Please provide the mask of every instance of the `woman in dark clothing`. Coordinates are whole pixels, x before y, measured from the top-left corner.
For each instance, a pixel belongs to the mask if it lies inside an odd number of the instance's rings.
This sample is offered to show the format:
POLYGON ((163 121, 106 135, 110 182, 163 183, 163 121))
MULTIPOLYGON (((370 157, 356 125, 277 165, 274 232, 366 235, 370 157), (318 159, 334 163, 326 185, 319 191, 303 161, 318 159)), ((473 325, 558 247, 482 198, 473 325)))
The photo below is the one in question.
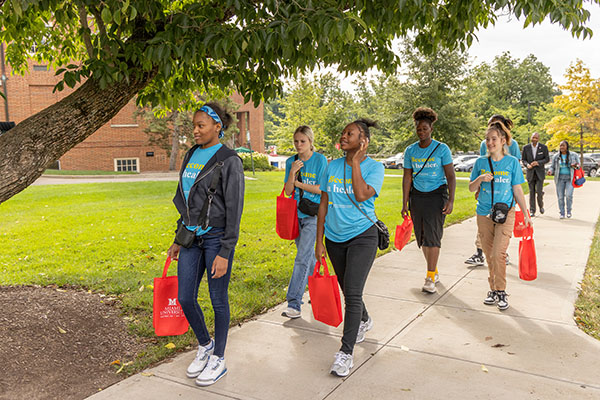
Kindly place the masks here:
POLYGON ((195 379, 198 386, 211 385, 227 373, 224 356, 230 319, 228 289, 235 247, 238 239, 244 194, 244 178, 242 162, 235 152, 219 142, 232 119, 231 115, 215 103, 207 103, 194 114, 194 136, 196 143, 185 156, 180 173, 180 179, 174 201, 180 216, 176 238, 167 253, 171 258, 178 259, 178 298, 185 315, 199 342, 197 354, 187 370, 187 377, 195 379), (210 296, 215 316, 214 340, 210 337, 198 299, 199 284, 206 271, 210 296))

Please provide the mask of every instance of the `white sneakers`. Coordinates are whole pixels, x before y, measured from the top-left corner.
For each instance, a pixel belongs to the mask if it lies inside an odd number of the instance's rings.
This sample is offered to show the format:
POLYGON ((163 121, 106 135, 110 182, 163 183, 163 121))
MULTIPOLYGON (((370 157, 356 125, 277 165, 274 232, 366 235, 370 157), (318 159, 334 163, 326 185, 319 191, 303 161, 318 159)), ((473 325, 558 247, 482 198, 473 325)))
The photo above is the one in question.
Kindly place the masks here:
POLYGON ((206 366, 202 372, 200 373, 195 382, 197 386, 207 386, 211 385, 215 383, 221 378, 227 374, 227 370, 224 358, 213 355, 211 355, 206 366))
POLYGON ((435 293, 437 290, 435 286, 435 282, 430 278, 428 276, 425 280, 424 286, 422 287, 422 291, 430 293, 435 293))
POLYGON ((196 378, 195 385, 202 386, 208 386, 213 384, 226 374, 227 370, 224 358, 213 355, 215 345, 212 339, 208 346, 198 346, 198 350, 195 359, 190 364, 186 372, 187 378, 196 378))
POLYGON ((334 355, 335 359, 330 371, 331 374, 340 377, 344 377, 349 375, 350 370, 353 366, 353 357, 351 354, 347 354, 339 351, 334 355))
POLYGON ((300 311, 290 307, 287 307, 282 313, 281 315, 293 319, 299 318, 301 316, 301 312, 300 311))
POLYGON ((373 322, 370 316, 366 322, 362 321, 360 323, 356 341, 357 344, 363 342, 365 339, 365 335, 367 331, 371 330, 373 326, 373 322))
POLYGON ((195 359, 191 362, 186 372, 187 378, 196 378, 204 369, 208 362, 209 356, 213 355, 214 349, 214 340, 210 340, 212 341, 205 347, 199 345, 195 359))

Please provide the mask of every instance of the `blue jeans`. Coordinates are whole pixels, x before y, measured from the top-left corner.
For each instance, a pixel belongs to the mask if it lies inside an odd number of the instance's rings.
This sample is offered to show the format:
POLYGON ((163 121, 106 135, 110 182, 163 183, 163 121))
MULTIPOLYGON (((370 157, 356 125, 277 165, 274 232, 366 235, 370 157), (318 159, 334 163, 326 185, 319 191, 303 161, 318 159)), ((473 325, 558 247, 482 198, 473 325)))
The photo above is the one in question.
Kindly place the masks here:
POLYGON ((198 302, 198 291, 200 283, 205 272, 207 276, 210 297, 214 312, 215 338, 214 354, 220 357, 224 356, 230 320, 230 311, 228 297, 228 289, 231 273, 234 251, 232 251, 229 260, 227 274, 217 279, 211 277, 212 264, 221 247, 220 240, 224 233, 222 228, 214 228, 205 234, 196 238, 192 247, 188 248, 181 247, 179 255, 178 268, 178 299, 185 315, 197 338, 200 345, 207 345, 211 339, 205 321, 203 313, 198 302))
POLYGON ((565 215, 565 197, 566 199, 566 204, 567 214, 571 214, 572 209, 573 193, 574 189, 570 175, 559 175, 558 179, 556 183, 556 188, 558 200, 560 215, 563 216, 565 215))
POLYGON ((295 241, 297 249, 292 275, 289 284, 286 297, 289 307, 300 311, 302 302, 302 297, 306 289, 308 277, 313 271, 316 261, 314 249, 316 238, 317 216, 311 216, 299 219, 299 234, 295 241))

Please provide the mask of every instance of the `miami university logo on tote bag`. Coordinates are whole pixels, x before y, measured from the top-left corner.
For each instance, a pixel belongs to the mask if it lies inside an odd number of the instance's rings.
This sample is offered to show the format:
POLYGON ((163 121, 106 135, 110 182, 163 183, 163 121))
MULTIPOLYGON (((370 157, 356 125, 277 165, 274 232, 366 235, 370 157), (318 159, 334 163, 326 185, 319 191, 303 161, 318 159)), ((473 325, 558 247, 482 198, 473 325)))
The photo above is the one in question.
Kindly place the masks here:
POLYGON ((167 276, 167 272, 172 260, 168 256, 164 267, 162 277, 154 278, 153 318, 153 326, 157 336, 171 336, 185 334, 188 330, 189 324, 178 301, 178 276, 167 276))

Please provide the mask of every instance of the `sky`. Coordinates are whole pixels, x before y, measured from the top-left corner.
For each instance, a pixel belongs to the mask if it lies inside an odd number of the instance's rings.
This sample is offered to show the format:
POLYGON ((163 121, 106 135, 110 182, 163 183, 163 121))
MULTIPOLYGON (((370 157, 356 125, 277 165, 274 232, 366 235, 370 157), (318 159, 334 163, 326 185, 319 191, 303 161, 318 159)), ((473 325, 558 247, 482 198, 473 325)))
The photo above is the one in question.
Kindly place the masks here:
MULTIPOLYGON (((491 63, 495 57, 509 50, 512 56, 520 60, 531 54, 549 68, 554 82, 559 85, 566 83, 564 75, 569 65, 580 58, 590 70, 592 78, 600 78, 600 5, 586 2, 584 7, 591 12, 590 19, 586 25, 594 31, 593 37, 583 40, 572 36, 570 32, 563 29, 560 25, 551 23, 547 20, 540 24, 523 28, 523 19, 519 20, 512 16, 500 16, 494 26, 490 26, 477 32, 478 41, 474 41, 468 52, 474 66, 483 62, 491 63)), ((353 81, 357 76, 342 78, 342 88, 351 92, 354 88, 353 81)), ((375 72, 371 72, 366 75, 371 77, 375 72)))
POLYGON ((530 54, 534 54, 536 58, 550 68, 550 72, 555 83, 565 84, 564 74, 569 65, 579 57, 590 70, 592 77, 600 78, 600 5, 585 3, 584 7, 591 12, 591 17, 587 24, 594 32, 593 38, 584 40, 573 37, 570 32, 566 31, 559 25, 545 21, 541 24, 523 29, 523 22, 506 16, 500 17, 495 26, 490 27, 477 33, 479 41, 473 43, 468 53, 473 59, 475 65, 483 62, 491 62, 495 56, 500 54, 504 51, 509 51, 514 58, 522 59, 530 54))

